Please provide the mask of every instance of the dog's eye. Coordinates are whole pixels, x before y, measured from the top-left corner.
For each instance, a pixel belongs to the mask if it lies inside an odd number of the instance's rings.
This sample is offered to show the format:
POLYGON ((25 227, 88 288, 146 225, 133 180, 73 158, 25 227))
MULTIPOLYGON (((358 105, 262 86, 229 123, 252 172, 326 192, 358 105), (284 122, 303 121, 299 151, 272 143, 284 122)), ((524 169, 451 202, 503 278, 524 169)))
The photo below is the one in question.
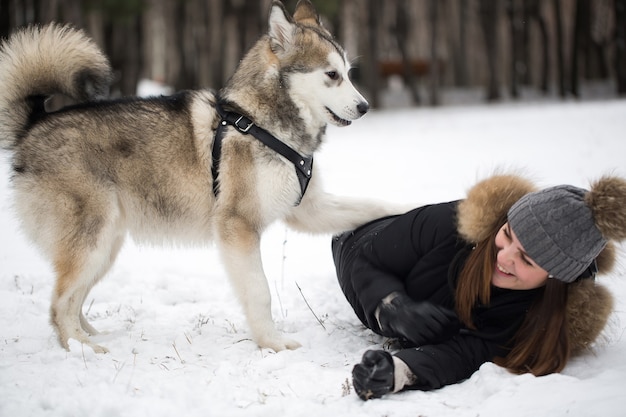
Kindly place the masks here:
POLYGON ((331 80, 337 80, 339 77, 338 73, 335 71, 330 71, 326 72, 326 74, 331 80))

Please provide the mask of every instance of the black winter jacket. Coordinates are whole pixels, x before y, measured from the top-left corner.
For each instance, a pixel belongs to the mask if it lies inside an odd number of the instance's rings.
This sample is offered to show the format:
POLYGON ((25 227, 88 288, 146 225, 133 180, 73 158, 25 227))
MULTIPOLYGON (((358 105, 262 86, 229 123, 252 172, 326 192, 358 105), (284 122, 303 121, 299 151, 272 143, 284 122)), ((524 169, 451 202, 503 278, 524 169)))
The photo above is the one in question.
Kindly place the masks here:
MULTIPOLYGON (((472 247, 458 235, 456 213, 458 201, 417 208, 403 215, 380 219, 333 238, 333 254, 340 285, 347 299, 362 323, 377 333, 381 333, 375 314, 377 308, 384 297, 397 291, 405 293, 416 301, 426 300, 453 310, 457 275, 472 247)), ((460 332, 445 342, 405 348, 394 354, 407 364, 417 378, 414 384, 405 388, 425 390, 435 389, 466 379, 484 363, 507 354, 507 344, 518 329, 532 301, 542 289, 522 291, 493 288, 489 305, 477 305, 473 311, 473 320, 476 330, 461 328, 460 332)))

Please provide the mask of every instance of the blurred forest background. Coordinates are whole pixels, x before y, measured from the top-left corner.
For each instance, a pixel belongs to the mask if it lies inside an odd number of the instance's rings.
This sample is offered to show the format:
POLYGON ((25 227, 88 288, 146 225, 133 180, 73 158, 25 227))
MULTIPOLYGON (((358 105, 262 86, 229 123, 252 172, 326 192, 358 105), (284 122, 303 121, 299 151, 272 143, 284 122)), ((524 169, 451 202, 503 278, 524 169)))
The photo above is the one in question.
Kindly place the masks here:
MULTIPOLYGON (((345 48, 353 62, 352 76, 374 107, 383 107, 390 90, 402 93, 407 105, 438 105, 445 101, 445 91, 474 91, 478 100, 490 101, 523 99, 525 95, 559 98, 584 98, 583 88, 591 84, 610 97, 626 96, 626 0, 312 0, 325 24, 345 48)), ((150 80, 176 90, 190 88, 221 88, 232 73, 242 55, 266 29, 270 0, 0 0, 0 36, 5 37, 17 28, 29 23, 66 22, 85 29, 107 53, 116 72, 114 95, 135 95, 140 80, 150 80)), ((285 0, 286 7, 292 14, 297 0, 285 0)))

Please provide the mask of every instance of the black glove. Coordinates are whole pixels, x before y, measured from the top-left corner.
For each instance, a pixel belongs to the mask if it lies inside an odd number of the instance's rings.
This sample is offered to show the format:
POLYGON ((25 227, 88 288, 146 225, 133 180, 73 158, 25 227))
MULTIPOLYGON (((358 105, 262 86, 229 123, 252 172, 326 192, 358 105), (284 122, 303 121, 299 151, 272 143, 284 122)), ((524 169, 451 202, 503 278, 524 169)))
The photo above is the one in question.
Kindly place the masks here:
POLYGON ((460 323, 455 313, 448 309, 433 304, 427 301, 416 302, 405 294, 398 294, 389 302, 384 301, 379 305, 378 318, 382 335, 392 337, 404 337, 417 346, 440 343, 454 336, 460 330, 460 323))
POLYGON ((379 398, 393 390, 394 380, 394 365, 392 357, 388 352, 381 350, 370 350, 365 352, 360 363, 354 366, 352 373, 353 379, 353 385, 358 396, 365 401, 374 398, 379 398))

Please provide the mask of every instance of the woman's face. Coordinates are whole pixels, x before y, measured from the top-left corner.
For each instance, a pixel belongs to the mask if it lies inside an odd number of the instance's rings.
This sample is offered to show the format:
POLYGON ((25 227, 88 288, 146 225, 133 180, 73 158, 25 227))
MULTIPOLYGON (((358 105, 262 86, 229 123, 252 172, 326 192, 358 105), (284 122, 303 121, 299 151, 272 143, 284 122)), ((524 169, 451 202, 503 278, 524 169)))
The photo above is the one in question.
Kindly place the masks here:
POLYGON ((495 244, 497 252, 496 263, 491 283, 497 287, 505 289, 520 290, 527 290, 537 288, 543 286, 546 282, 548 278, 548 272, 535 263, 528 255, 507 222, 503 227, 499 230, 495 238, 495 244))

